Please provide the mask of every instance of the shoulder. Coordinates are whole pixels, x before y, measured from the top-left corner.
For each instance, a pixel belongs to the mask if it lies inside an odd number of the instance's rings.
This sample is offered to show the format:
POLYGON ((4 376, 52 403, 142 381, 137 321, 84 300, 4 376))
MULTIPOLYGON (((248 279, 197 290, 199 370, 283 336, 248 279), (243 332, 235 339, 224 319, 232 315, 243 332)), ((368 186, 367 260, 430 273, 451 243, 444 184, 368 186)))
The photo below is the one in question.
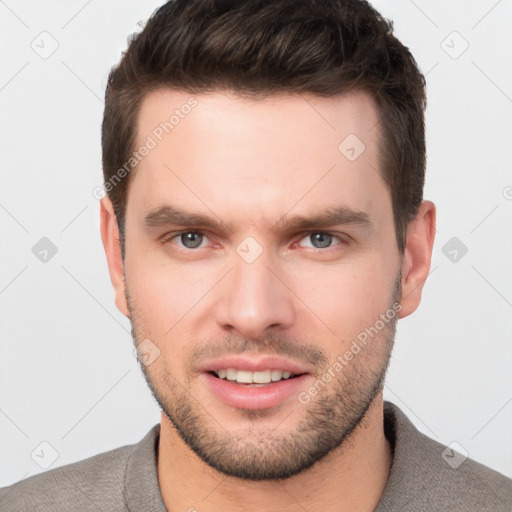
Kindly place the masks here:
POLYGON ((492 469, 469 458, 465 454, 459 453, 450 446, 445 446, 418 431, 398 407, 388 402, 385 406, 385 423, 386 435, 395 444, 393 464, 386 488, 378 512, 394 510, 467 511, 511 512, 512 508, 512 480, 492 469))
MULTIPOLYGON (((125 510, 125 487, 126 469, 130 459, 139 444, 127 445, 91 457, 84 460, 52 469, 30 477, 4 488, 0 488, 0 511, 5 512, 18 512, 30 510, 36 512, 82 511, 86 512, 102 510, 117 511, 125 510)), ((155 426, 144 439, 146 440, 154 431, 155 426)))
MULTIPOLYGON (((50 511, 78 510, 77 506, 84 511, 101 509, 107 497, 113 504, 122 502, 124 470, 131 451, 131 446, 127 446, 102 453, 81 461, 56 468, 30 477, 7 487, 0 489, 0 510, 7 512, 15 512, 28 510, 35 511, 50 511)), ((116 510, 112 507, 107 510, 116 510)))

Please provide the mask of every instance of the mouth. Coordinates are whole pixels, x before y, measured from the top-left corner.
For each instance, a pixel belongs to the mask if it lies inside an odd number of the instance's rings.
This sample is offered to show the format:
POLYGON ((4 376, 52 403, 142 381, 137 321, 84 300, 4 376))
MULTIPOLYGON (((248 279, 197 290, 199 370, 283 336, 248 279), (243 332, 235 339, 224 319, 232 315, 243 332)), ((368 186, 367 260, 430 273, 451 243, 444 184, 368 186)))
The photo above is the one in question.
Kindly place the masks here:
POLYGON ((268 369, 257 371, 253 371, 234 368, 222 368, 222 369, 206 372, 214 377, 238 385, 252 387, 265 387, 278 382, 294 379, 305 374, 303 373, 295 374, 288 370, 276 369, 268 369))
POLYGON ((198 368, 201 380, 214 400, 212 404, 218 401, 224 404, 237 409, 268 409, 273 407, 294 404, 294 398, 311 383, 314 377, 307 366, 284 357, 253 354, 245 354, 234 356, 228 356, 214 361, 206 362, 202 367, 198 368))

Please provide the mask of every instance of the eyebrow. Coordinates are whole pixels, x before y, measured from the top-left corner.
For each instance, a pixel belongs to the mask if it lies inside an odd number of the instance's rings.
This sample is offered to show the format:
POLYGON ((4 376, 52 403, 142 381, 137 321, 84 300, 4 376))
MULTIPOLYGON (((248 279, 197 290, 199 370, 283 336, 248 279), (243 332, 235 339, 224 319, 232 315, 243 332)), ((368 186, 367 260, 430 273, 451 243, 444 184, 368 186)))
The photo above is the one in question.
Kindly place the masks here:
MULTIPOLYGON (((355 210, 345 206, 341 205, 310 215, 295 215, 291 216, 285 215, 272 225, 268 231, 275 233, 282 231, 302 230, 341 225, 357 225, 367 229, 374 226, 366 212, 355 210)), ((145 227, 162 227, 173 225, 187 227, 208 228, 221 233, 233 232, 233 228, 222 221, 206 215, 184 211, 168 204, 151 210, 144 218, 145 227)))

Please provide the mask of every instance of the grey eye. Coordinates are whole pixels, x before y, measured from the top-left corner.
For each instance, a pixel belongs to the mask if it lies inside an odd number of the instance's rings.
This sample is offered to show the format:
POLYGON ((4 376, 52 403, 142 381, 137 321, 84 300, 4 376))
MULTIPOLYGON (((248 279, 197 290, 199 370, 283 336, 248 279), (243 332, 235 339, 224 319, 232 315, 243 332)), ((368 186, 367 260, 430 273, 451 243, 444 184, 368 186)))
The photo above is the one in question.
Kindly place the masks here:
POLYGON ((180 234, 180 240, 183 245, 187 248, 191 249, 196 248, 201 245, 203 235, 200 233, 190 232, 180 234))
POLYGON ((314 233, 309 235, 310 239, 313 244, 314 247, 319 248, 324 248, 330 246, 332 241, 332 235, 325 233, 314 233))

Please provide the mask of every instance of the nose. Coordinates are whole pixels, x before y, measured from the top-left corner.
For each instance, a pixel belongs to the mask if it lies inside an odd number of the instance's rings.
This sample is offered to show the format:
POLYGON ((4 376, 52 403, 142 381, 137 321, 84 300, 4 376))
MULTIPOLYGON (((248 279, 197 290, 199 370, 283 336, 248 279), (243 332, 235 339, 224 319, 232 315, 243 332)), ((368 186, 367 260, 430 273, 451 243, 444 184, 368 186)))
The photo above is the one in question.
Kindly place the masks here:
POLYGON ((238 254, 234 255, 234 267, 223 281, 216 310, 216 320, 219 328, 245 338, 259 338, 265 335, 270 329, 281 330, 289 328, 293 325, 296 313, 293 301, 293 294, 279 270, 280 266, 264 251, 256 260, 250 263, 243 260, 238 254))

